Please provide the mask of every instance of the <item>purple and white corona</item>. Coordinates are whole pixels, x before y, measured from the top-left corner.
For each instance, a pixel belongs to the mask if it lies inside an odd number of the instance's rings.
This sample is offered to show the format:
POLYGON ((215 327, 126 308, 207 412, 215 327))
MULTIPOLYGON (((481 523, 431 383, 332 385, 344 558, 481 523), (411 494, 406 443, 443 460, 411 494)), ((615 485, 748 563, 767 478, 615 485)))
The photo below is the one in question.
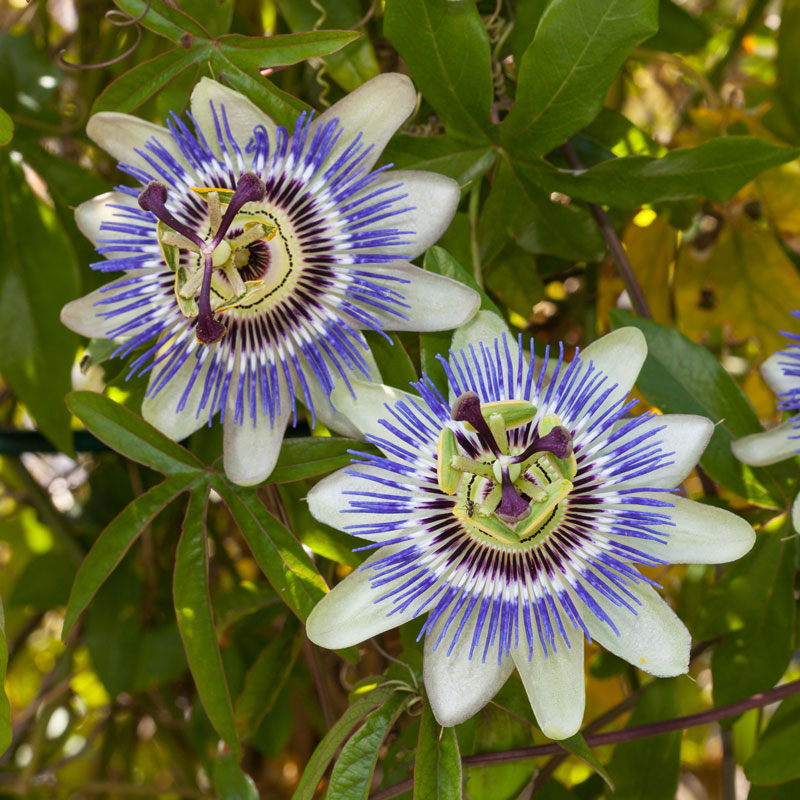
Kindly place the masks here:
POLYGON ((91 266, 103 272, 124 272, 124 276, 63 308, 62 322, 85 336, 117 340, 116 356, 132 356, 130 374, 149 373, 149 386, 142 410, 144 417, 171 437, 179 440, 220 414, 224 423, 224 469, 237 483, 256 484, 271 473, 288 422, 296 420, 298 400, 318 419, 339 432, 353 434, 355 429, 331 405, 329 396, 335 385, 381 379, 360 330, 446 330, 469 320, 479 303, 475 291, 407 263, 434 243, 447 227, 459 201, 459 186, 449 178, 430 172, 374 169, 384 146, 415 108, 416 96, 410 81, 401 75, 383 73, 317 117, 301 114, 292 132, 276 124, 244 96, 204 78, 192 92, 190 124, 174 114, 165 129, 124 114, 100 113, 91 118, 86 131, 140 185, 119 187, 78 207, 76 222, 105 259, 91 266))
POLYGON ((716 563, 737 559, 751 548, 755 531, 735 514, 677 496, 672 490, 690 473, 709 441, 714 424, 699 416, 645 414, 631 418, 628 396, 646 355, 645 339, 637 329, 622 329, 600 339, 567 363, 562 350, 548 360, 536 358, 506 334, 492 314, 481 312, 456 335, 447 368, 450 395, 445 399, 427 379, 416 384, 416 396, 373 384, 349 410, 364 434, 383 454, 365 457, 317 484, 309 495, 310 510, 319 520, 364 539, 363 548, 377 550, 319 603, 306 622, 310 640, 329 648, 347 647, 424 614, 424 680, 431 706, 441 725, 458 725, 488 702, 516 668, 520 674, 541 729, 552 738, 567 738, 579 729, 584 711, 584 640, 593 640, 638 667, 657 676, 678 675, 689 668, 690 633, 637 567, 689 562, 716 563))

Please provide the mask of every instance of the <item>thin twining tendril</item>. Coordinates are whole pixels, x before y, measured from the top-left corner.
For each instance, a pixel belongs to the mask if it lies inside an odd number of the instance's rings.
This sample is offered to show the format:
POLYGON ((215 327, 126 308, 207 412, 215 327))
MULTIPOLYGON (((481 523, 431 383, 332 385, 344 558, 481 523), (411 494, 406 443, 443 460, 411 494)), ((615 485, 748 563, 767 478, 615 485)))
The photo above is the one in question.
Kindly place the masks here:
POLYGON ((58 61, 61 67, 73 70, 87 70, 105 68, 121 62, 136 51, 142 39, 142 28, 139 23, 146 15, 150 9, 151 0, 146 0, 145 6, 142 12, 135 17, 131 17, 123 11, 118 9, 109 10, 104 16, 106 20, 115 27, 125 27, 135 25, 136 40, 126 51, 112 59, 92 64, 74 64, 64 59, 65 49, 60 50, 58 54, 58 61))

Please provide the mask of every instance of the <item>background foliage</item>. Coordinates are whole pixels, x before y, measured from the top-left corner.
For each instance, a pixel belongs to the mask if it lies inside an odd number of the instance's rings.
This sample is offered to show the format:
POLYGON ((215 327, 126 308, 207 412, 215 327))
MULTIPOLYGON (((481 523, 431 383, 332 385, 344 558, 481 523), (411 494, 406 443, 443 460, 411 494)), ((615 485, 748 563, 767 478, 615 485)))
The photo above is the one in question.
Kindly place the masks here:
MULTIPOLYGON (((175 0, 86 0, 5 0, 0 6, 0 589, 0 676, 0 795, 33 798, 367 798, 580 798, 668 798, 786 800, 800 796, 800 695, 790 695, 800 671, 796 658, 798 539, 785 517, 798 483, 796 462, 752 470, 733 459, 729 442, 777 420, 774 400, 756 369, 778 347, 800 301, 800 1, 792 0, 175 0), (653 572, 695 639, 690 677, 653 681, 608 653, 588 647, 586 736, 547 746, 516 676, 478 716, 454 729, 439 729, 420 692, 421 657, 414 624, 342 653, 323 652, 308 643, 301 624, 324 591, 360 563, 346 536, 314 522, 302 501, 313 481, 348 462, 351 442, 301 428, 286 442, 271 484, 253 490, 232 486, 218 468, 220 428, 204 429, 180 445, 166 439, 137 416, 144 385, 120 379, 121 368, 98 343, 82 342, 57 322, 61 305, 98 285, 92 248, 75 227, 71 209, 119 181, 113 162, 84 136, 86 119, 98 110, 130 111, 156 121, 186 108, 193 82, 208 74, 238 89, 284 125, 309 106, 322 109, 382 70, 408 71, 420 93, 419 107, 383 155, 398 166, 436 170, 460 181, 464 197, 452 225, 423 265, 483 290, 483 303, 538 340, 584 346, 609 328, 636 324, 648 339, 649 355, 638 384, 644 407, 706 415, 718 424, 699 471, 686 483, 690 495, 741 512, 760 532, 754 551, 729 567, 674 567, 653 572), (777 710, 750 696, 782 684, 777 710)), ((375 349, 383 373, 402 387, 423 369, 441 381, 435 355, 448 347, 449 334, 394 336, 394 347, 375 349)))

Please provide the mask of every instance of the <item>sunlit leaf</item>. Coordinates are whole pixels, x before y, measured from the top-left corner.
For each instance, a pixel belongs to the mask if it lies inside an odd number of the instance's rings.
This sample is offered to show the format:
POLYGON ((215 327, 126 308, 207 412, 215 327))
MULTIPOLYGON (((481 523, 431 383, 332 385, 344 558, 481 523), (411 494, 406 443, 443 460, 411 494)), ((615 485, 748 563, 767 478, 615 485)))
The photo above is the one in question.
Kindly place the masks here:
POLYGON ((203 487, 194 491, 191 495, 176 553, 173 590, 176 615, 188 662, 201 700, 210 720, 219 734, 235 752, 240 752, 232 703, 215 633, 208 581, 208 548, 206 526, 207 489, 203 487))
POLYGON ((0 146, 3 146, 7 144, 12 140, 14 129, 13 121, 6 111, 0 108, 0 146))

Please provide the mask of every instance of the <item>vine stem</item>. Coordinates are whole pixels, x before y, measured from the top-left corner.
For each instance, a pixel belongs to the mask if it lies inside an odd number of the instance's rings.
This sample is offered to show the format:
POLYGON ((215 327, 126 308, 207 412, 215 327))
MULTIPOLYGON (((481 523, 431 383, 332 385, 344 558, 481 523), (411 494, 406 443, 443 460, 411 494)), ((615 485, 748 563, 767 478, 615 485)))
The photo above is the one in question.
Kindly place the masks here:
MULTIPOLYGON (((648 319, 653 319, 649 306, 622 244, 605 210, 599 204, 589 203, 589 207, 600 229, 628 293, 633 307, 638 315, 648 319)), ((566 142, 562 149, 572 170, 581 170, 585 168, 570 142, 566 142)))
MULTIPOLYGON (((779 701, 800 691, 800 679, 751 696, 743 700, 706 711, 662 721, 589 736, 586 737, 586 742, 591 748, 631 741, 706 724, 735 716, 752 709, 766 706, 779 701)), ((541 756, 554 755, 564 752, 562 747, 558 742, 462 757, 462 765, 467 766, 483 766, 504 763, 541 756)), ((413 784, 413 779, 407 779, 371 795, 369 800, 389 800, 409 790, 413 784)))

